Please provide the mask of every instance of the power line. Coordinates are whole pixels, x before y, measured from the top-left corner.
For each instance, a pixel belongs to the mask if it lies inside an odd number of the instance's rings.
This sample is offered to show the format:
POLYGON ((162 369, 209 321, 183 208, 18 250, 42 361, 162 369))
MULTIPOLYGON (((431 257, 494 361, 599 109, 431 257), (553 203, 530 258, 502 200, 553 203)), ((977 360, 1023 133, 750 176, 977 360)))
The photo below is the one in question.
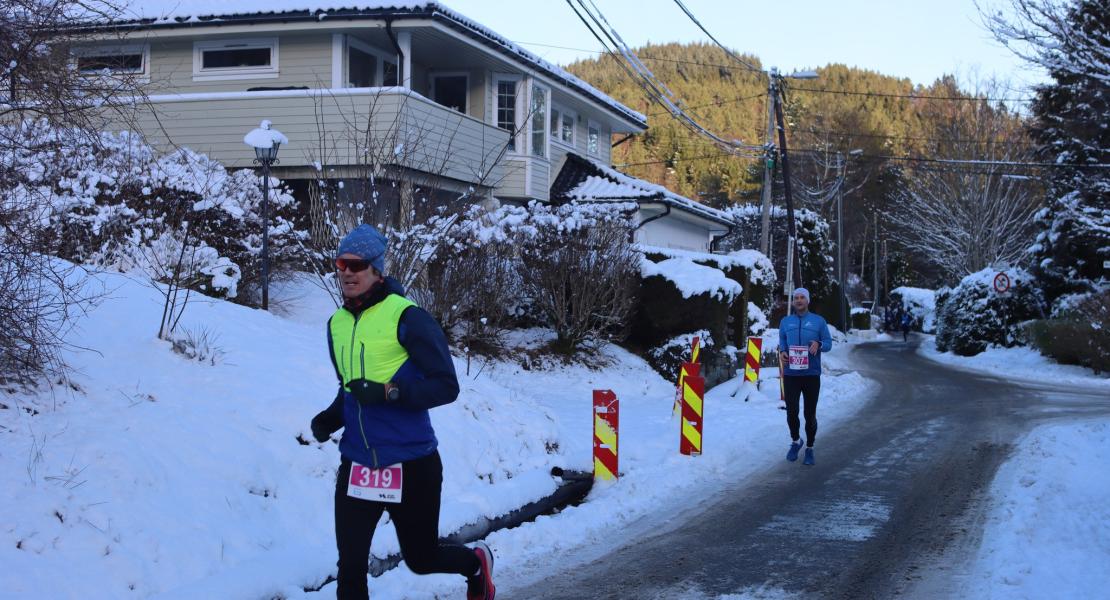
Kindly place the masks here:
MULTIPOLYGON (((694 109, 715 106, 721 106, 727 104, 739 103, 745 101, 765 97, 766 95, 765 91, 761 93, 749 96, 748 96, 696 105, 681 105, 685 109, 694 109)), ((657 111, 659 112, 649 113, 645 116, 656 116, 664 114, 669 114, 669 111, 657 111)))
MULTIPOLYGON (((1026 103, 1035 99, 1027 97, 1003 98, 968 96, 929 96, 917 94, 901 94, 877 92, 864 92, 844 90, 835 90, 811 88, 801 88, 790 86, 794 90, 821 93, 862 96, 884 98, 894 98, 924 100, 953 101, 1021 102, 1026 103)), ((640 53, 639 58, 646 60, 694 65, 698 66, 731 69, 735 68, 735 65, 658 57, 640 53)), ((598 54, 607 54, 616 58, 611 51, 603 51, 531 42, 514 41, 519 44, 553 48, 598 54)))
POLYGON ((681 0, 673 0, 681 9, 697 26, 704 33, 719 47, 726 52, 728 56, 748 69, 755 72, 762 74, 762 70, 754 66, 740 58, 713 36, 701 23, 685 5, 681 0))

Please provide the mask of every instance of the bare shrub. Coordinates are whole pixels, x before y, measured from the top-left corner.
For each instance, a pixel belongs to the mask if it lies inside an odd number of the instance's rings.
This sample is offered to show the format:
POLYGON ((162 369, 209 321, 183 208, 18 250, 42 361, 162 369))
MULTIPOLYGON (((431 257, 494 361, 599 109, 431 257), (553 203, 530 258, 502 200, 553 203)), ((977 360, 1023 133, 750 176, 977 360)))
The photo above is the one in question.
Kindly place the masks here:
POLYGON ((531 229, 521 242, 522 280, 536 307, 542 312, 557 335, 554 350, 571 354, 587 341, 600 341, 619 331, 631 313, 641 257, 631 244, 630 208, 627 204, 595 205, 570 204, 548 208, 533 202, 529 207, 531 229))

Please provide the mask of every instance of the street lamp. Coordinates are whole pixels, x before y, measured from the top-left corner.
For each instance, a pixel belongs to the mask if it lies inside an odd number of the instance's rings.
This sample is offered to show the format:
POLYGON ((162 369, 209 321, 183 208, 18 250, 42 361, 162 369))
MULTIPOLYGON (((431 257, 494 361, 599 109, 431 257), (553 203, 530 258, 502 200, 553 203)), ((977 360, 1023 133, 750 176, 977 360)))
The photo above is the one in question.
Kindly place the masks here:
POLYGON ((288 144, 288 139, 280 131, 271 128, 271 121, 263 120, 259 127, 249 132, 244 138, 244 143, 254 148, 255 156, 254 162, 260 164, 262 168, 262 221, 263 241, 262 254, 263 270, 262 293, 262 310, 268 310, 269 254, 268 247, 268 236, 269 222, 268 199, 270 169, 271 165, 278 162, 277 157, 278 150, 282 144, 288 144))

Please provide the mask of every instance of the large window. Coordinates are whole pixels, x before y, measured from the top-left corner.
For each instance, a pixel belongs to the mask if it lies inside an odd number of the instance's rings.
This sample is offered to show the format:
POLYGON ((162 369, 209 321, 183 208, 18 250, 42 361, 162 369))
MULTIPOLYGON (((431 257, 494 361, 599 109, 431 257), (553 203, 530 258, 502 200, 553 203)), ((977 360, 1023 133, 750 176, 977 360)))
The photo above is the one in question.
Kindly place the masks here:
POLYGON ((78 72, 88 75, 92 75, 106 73, 112 75, 126 75, 149 76, 149 48, 145 45, 113 45, 81 49, 76 52, 75 58, 78 72))
POLYGON ((353 46, 348 47, 347 86, 357 88, 372 87, 376 85, 377 64, 379 60, 377 56, 353 46))
POLYGON ((600 142, 601 130, 599 124, 591 120, 592 121, 588 121, 587 136, 587 150, 590 155, 596 156, 600 155, 600 142))
POLYGON ((435 102, 464 114, 468 112, 469 77, 464 73, 451 73, 447 74, 436 74, 431 76, 432 92, 432 98, 435 102))
POLYGON ((530 107, 531 123, 531 152, 534 156, 547 157, 547 124, 548 90, 538 85, 533 84, 531 90, 531 103, 530 107))
POLYGON ((250 39, 203 41, 194 42, 194 52, 193 71, 194 79, 227 79, 270 78, 278 76, 278 47, 277 38, 252 38, 250 39))
POLYGON ((568 146, 573 147, 575 142, 575 125, 577 117, 575 113, 569 111, 561 107, 553 105, 551 109, 550 128, 552 140, 568 146))
POLYGON ((511 133, 508 148, 509 152, 517 150, 516 136, 519 127, 517 117, 519 77, 495 76, 494 81, 495 122, 496 126, 511 133))

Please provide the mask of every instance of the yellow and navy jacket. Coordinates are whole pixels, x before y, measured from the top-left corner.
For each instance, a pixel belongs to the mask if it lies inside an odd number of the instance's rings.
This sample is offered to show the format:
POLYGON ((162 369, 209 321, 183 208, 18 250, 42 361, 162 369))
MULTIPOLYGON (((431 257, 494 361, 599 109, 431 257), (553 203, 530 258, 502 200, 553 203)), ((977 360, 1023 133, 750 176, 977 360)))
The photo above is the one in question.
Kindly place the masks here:
POLYGON ((345 428, 340 443, 340 452, 343 458, 371 467, 381 467, 426 456, 434 452, 438 445, 427 409, 453 402, 459 394, 459 385, 445 335, 437 322, 425 311, 404 297, 404 288, 394 279, 388 276, 356 311, 341 306, 329 320, 327 329, 329 353, 339 381, 339 390, 331 406, 319 415, 320 425, 329 433, 345 428), (359 378, 383 383, 392 382, 401 392, 397 401, 361 405, 346 388, 346 383, 359 378))

